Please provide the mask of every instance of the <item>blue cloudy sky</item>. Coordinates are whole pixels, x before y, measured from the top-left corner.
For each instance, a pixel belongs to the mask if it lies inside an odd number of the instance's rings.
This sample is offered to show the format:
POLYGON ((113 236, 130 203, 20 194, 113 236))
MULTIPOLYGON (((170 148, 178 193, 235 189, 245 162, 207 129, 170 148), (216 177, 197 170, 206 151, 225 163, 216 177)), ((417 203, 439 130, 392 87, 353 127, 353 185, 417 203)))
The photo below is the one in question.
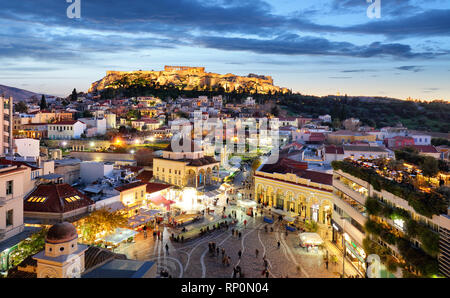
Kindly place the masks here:
POLYGON ((106 70, 160 70, 166 65, 205 66, 207 71, 245 75, 249 72, 274 76, 275 84, 303 93, 319 95, 336 94, 387 96, 400 98, 441 99, 450 100, 450 0, 381 0, 381 18, 370 19, 366 13, 368 0, 81 0, 81 19, 69 19, 66 14, 68 3, 64 0, 7 0, 1 2, 0 17, 0 83, 41 93, 67 95, 74 87, 85 92, 92 82, 104 76, 106 70))

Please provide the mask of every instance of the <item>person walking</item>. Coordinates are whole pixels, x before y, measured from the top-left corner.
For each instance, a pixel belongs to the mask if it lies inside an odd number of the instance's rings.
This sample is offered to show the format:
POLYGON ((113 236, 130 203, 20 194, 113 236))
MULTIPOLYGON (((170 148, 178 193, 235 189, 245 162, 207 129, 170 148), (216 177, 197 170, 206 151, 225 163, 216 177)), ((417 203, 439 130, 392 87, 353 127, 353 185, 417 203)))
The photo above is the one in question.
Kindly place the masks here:
POLYGON ((144 235, 144 239, 148 238, 147 237, 147 226, 144 225, 143 230, 144 235))
POLYGON ((239 232, 239 239, 241 239, 242 234, 243 233, 239 232))
POLYGON ((244 220, 244 227, 246 227, 247 221, 248 220, 244 220))
POLYGON ((220 253, 219 247, 217 247, 216 251, 217 255, 217 259, 219 257, 220 253))
POLYGON ((225 249, 223 247, 222 249, 222 257, 224 257, 225 253, 225 249))
POLYGON ((277 244, 279 250, 281 244, 280 241, 277 241, 277 244))
POLYGON ((259 250, 257 249, 255 249, 255 254, 257 259, 258 258, 259 250))
POLYGON ((165 246, 166 252, 169 256, 169 247, 167 243, 166 244, 165 246))
POLYGON ((239 249, 238 254, 239 259, 241 259, 242 253, 241 249, 240 251, 239 249))

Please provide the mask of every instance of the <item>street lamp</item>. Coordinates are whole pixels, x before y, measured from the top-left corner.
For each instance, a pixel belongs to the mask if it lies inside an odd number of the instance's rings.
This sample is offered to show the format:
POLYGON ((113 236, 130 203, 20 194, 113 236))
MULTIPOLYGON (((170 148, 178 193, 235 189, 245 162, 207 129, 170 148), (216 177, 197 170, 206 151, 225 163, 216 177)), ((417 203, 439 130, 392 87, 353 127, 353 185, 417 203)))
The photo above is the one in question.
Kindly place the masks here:
POLYGON ((345 278, 345 257, 346 251, 344 243, 345 224, 345 218, 343 217, 341 217, 343 223, 342 228, 342 239, 343 255, 343 259, 342 274, 342 278, 345 278))

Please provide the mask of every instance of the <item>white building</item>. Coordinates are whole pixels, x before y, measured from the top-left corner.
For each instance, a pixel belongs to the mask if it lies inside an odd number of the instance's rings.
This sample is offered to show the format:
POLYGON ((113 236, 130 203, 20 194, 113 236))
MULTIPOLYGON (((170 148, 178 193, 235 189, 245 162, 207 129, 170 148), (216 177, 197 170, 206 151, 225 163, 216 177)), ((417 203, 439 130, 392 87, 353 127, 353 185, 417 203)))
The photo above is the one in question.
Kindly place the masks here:
POLYGON ((254 97, 247 97, 244 103, 246 106, 254 106, 255 104, 255 99, 252 98, 254 97))
POLYGON ((16 153, 25 158, 30 157, 34 159, 38 158, 40 154, 40 141, 36 139, 26 138, 22 138, 20 139, 16 139, 14 140, 16 149, 16 153))
POLYGON ((86 184, 89 184, 99 179, 101 179, 106 176, 112 176, 114 167, 113 163, 91 162, 82 162, 80 165, 80 173, 81 181, 86 184))
POLYGON ((62 121, 48 124, 48 135, 49 139, 79 139, 86 129, 86 124, 78 120, 71 120, 69 121, 62 121))
POLYGON ((431 143, 431 137, 430 135, 415 133, 410 134, 408 135, 414 139, 414 144, 417 145, 430 145, 431 143))
POLYGON ((91 136, 102 135, 106 134, 107 122, 105 118, 81 118, 78 120, 86 124, 87 128, 91 132, 86 136, 90 137, 91 136))
POLYGON ((115 129, 116 127, 116 114, 112 113, 107 113, 109 114, 105 114, 106 124, 106 128, 109 129, 115 129))
POLYGON ((330 115, 326 114, 327 115, 320 115, 318 118, 322 120, 322 122, 331 123, 332 121, 332 119, 330 115))

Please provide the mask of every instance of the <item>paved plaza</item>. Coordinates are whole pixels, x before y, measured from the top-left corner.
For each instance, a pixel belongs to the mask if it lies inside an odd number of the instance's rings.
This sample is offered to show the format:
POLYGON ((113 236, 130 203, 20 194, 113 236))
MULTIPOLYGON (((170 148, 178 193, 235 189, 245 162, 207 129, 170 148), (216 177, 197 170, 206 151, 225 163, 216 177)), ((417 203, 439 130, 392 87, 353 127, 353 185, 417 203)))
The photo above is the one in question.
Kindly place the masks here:
MULTIPOLYGON (((338 257, 338 261, 335 265, 330 262, 327 270, 324 259, 327 251, 309 252, 299 246, 298 232, 288 232, 286 237, 286 230, 279 221, 269 224, 265 223, 260 215, 253 217, 248 216, 236 207, 227 207, 226 214, 230 214, 231 210, 236 211, 238 223, 234 226, 224 229, 212 231, 207 234, 183 243, 173 241, 170 237, 173 230, 169 227, 161 227, 163 234, 162 240, 155 239, 150 232, 146 239, 142 233, 138 234, 134 243, 125 244, 114 251, 125 254, 131 259, 156 261, 158 265, 158 273, 161 269, 167 270, 172 277, 203 278, 217 277, 222 278, 232 278, 234 266, 240 265, 244 278, 262 278, 264 267, 263 255, 265 255, 268 262, 269 277, 282 278, 286 277, 313 278, 338 278, 342 272, 342 259, 337 249, 330 243, 326 243, 326 248, 330 256, 334 254, 338 257), (231 259, 230 266, 222 264, 222 247, 231 259), (214 242, 219 249, 219 255, 209 252, 209 242, 214 242), (232 234, 232 229, 238 229, 241 233, 241 237, 232 234), (242 258, 237 255, 240 249, 242 258), (260 253, 256 257, 256 248, 260 253), (169 250, 165 251, 167 243, 169 250), (244 220, 248 221, 244 227, 244 220), (266 232, 264 226, 269 227, 266 232), (278 249, 278 240, 281 244, 278 249)), ((357 274, 349 262, 345 263, 346 275, 353 275, 357 274)))

